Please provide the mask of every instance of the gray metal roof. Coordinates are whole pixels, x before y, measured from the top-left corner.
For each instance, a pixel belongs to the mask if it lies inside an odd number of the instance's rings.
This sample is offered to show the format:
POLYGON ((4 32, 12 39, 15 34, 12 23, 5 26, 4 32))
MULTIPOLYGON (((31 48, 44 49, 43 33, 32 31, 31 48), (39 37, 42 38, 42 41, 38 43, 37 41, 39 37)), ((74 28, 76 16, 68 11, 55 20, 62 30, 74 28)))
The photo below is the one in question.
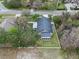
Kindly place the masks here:
POLYGON ((50 33, 52 33, 52 25, 50 19, 45 17, 42 17, 38 19, 37 24, 37 31, 41 33, 41 37, 46 37, 44 38, 49 37, 50 37, 50 33))

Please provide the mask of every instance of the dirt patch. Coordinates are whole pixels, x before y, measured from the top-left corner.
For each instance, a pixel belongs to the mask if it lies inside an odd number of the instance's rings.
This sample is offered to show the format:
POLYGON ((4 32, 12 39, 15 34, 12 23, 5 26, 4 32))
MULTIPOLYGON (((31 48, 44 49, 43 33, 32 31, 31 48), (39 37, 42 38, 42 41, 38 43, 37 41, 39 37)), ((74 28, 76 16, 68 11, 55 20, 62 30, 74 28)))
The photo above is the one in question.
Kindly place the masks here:
POLYGON ((10 48, 1 48, 0 51, 0 59, 53 59, 51 58, 56 59, 62 59, 60 55, 60 49, 56 49, 48 48, 44 49, 46 48, 42 49, 44 48, 20 48, 16 49, 10 48))
POLYGON ((79 47, 79 27, 73 27, 70 29, 66 30, 66 29, 62 31, 63 33, 62 37, 60 39, 61 46, 64 48, 71 48, 72 49, 73 48, 74 49, 78 47, 79 47))
POLYGON ((14 48, 16 49, 12 48, 1 48, 0 51, 0 59, 78 59, 78 54, 74 51, 72 51, 62 52, 61 49, 57 48, 16 48, 18 49, 14 48))

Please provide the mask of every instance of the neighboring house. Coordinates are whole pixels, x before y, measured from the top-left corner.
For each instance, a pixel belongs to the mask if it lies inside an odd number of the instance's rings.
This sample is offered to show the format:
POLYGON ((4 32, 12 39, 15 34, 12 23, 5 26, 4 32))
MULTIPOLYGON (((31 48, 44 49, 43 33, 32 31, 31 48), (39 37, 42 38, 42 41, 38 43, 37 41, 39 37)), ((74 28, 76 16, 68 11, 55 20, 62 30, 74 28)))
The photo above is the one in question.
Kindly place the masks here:
POLYGON ((65 0, 65 3, 68 3, 72 5, 71 7, 72 9, 77 8, 79 8, 79 0, 65 0))
POLYGON ((66 3, 77 3, 75 4, 79 5, 79 0, 65 0, 66 3))

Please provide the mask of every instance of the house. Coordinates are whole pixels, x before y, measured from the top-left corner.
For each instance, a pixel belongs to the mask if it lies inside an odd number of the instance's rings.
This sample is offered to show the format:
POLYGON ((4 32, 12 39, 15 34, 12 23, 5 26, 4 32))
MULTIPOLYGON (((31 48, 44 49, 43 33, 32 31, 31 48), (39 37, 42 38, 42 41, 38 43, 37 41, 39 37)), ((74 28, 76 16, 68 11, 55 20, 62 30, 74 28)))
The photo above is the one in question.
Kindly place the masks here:
POLYGON ((73 3, 79 5, 79 0, 65 0, 66 3, 73 3))
POLYGON ((53 31, 52 29, 52 25, 50 19, 46 17, 42 16, 42 17, 38 19, 37 24, 37 30, 40 35, 42 39, 50 39, 53 31))
POLYGON ((69 4, 69 5, 71 9, 75 9, 79 8, 79 0, 65 0, 65 3, 69 4))
POLYGON ((33 24, 33 30, 37 31, 38 33, 41 37, 41 39, 44 39, 49 40, 51 37, 54 31, 55 27, 54 28, 54 23, 52 22, 51 21, 48 16, 49 15, 44 15, 40 17, 39 17, 36 22, 27 22, 33 24))

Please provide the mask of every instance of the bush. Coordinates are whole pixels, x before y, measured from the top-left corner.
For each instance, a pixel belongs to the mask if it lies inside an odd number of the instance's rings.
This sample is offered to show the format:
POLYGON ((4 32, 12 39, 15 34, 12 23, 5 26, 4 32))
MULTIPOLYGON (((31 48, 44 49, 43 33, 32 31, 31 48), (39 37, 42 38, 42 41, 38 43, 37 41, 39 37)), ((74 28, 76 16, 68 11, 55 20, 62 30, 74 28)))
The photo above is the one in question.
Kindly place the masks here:
POLYGON ((39 15, 35 14, 36 15, 31 15, 32 20, 35 21, 38 19, 39 15))
POLYGON ((79 25, 79 20, 73 20, 72 23, 73 26, 78 27, 79 25))
POLYGON ((61 4, 58 4, 57 10, 65 10, 65 7, 63 3, 59 3, 61 4))
POLYGON ((53 19, 54 22, 57 29, 61 24, 62 22, 61 21, 61 17, 59 16, 54 16, 53 19))
POLYGON ((55 10, 57 6, 57 5, 58 4, 49 2, 47 3, 46 3, 42 6, 37 9, 46 10, 55 10))
POLYGON ((22 6, 21 1, 22 0, 12 0, 9 2, 4 2, 4 5, 8 8, 16 8, 16 9, 21 7, 22 6))
POLYGON ((6 37, 6 33, 1 27, 0 30, 0 43, 3 44, 1 43, 6 43, 7 42, 6 37))

